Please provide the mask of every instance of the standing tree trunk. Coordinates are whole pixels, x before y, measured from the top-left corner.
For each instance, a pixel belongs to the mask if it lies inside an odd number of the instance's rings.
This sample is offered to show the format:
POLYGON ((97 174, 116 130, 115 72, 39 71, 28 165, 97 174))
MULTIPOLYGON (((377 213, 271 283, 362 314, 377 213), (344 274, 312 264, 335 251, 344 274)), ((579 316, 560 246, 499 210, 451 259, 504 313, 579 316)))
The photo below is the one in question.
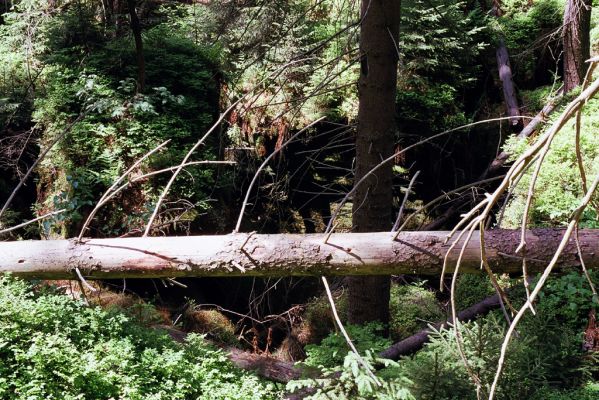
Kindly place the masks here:
POLYGON ((135 4, 137 0, 127 0, 128 9, 129 11, 131 28, 135 42, 137 65, 138 70, 137 73, 137 92, 142 94, 145 89, 145 61, 143 51, 142 31, 140 22, 136 12, 135 4))
MULTIPOLYGON (((397 47, 400 18, 400 0, 363 0, 361 10, 361 34, 360 38, 361 68, 359 83, 359 98, 358 125, 356 139, 356 159, 355 182, 357 182, 376 165, 392 154, 396 128, 395 111, 398 54, 397 47)), ((352 223, 354 232, 372 232, 389 230, 391 226, 392 196, 392 165, 388 165, 380 169, 355 190, 353 201, 352 223)), ((390 276, 377 277, 348 277, 348 319, 351 324, 361 324, 376 320, 388 324, 389 318, 390 276)))
POLYGON ((590 58, 590 29, 592 0, 568 0, 564 12, 563 27, 564 79, 564 92, 568 92, 582 83, 588 66, 585 61, 590 58))

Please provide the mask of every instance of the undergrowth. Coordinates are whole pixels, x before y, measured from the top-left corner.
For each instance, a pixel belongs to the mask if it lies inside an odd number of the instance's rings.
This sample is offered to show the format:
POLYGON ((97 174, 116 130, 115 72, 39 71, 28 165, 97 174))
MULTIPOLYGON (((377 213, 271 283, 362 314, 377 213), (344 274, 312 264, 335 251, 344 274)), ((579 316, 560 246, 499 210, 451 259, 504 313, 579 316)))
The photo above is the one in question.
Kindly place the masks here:
MULTIPOLYGON (((598 301, 592 294, 585 276, 575 271, 549 281, 543 290, 536 308, 536 315, 527 315, 519 326, 518 335, 511 341, 496 399, 584 399, 596 398, 599 367, 599 354, 582 351, 582 336, 590 310, 598 305, 598 301)), ((428 344, 419 352, 395 362, 379 359, 375 356, 391 343, 379 336, 382 327, 376 323, 362 327, 348 326, 348 330, 360 353, 375 371, 383 386, 376 386, 374 379, 359 362, 355 354, 351 353, 341 335, 334 332, 319 345, 306 346, 307 358, 304 363, 321 371, 321 378, 300 380, 287 385, 288 390, 312 390, 310 398, 411 399, 476 399, 475 389, 465 369, 457 348, 454 329, 444 329, 431 333, 428 344)), ((481 319, 460 325, 464 348, 470 367, 481 378, 483 394, 491 386, 507 324, 501 311, 496 311, 481 319)), ((523 290, 513 289, 509 295, 517 305, 526 298, 523 290)), ((463 303, 470 303, 471 293, 467 292, 463 303)), ((477 280, 464 280, 464 286, 469 282, 473 285, 477 280)), ((595 272, 591 277, 596 281, 598 276, 595 272)))
POLYGON ((175 342, 165 332, 143 327, 129 316, 115 310, 103 310, 97 307, 89 307, 51 289, 34 289, 31 284, 5 276, 0 278, 0 399, 131 399, 274 399, 280 396, 274 384, 266 382, 233 366, 223 352, 211 346, 200 335, 190 334, 183 344, 175 342))

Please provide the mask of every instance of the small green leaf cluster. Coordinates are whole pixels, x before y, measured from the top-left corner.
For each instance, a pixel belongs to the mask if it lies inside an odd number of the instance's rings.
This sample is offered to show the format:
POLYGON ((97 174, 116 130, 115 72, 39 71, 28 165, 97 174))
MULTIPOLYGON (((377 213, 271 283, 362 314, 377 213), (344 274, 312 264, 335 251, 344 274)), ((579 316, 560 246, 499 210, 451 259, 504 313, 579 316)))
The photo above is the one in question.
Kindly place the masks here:
POLYGON ((307 394, 303 398, 308 400, 331 399, 400 400, 416 400, 408 388, 411 382, 403 376, 398 374, 398 364, 392 360, 376 358, 371 350, 367 350, 361 357, 352 352, 348 353, 344 358, 342 367, 326 368, 321 368, 322 378, 305 379, 288 382, 286 389, 291 392, 303 391, 307 394), (374 365, 382 365, 386 369, 373 375, 366 370, 375 371, 374 365))
MULTIPOLYGON (((593 294, 592 290, 585 275, 577 272, 570 272, 557 279, 552 279, 548 281, 543 289, 539 294, 540 301, 543 307, 553 312, 557 315, 566 323, 574 327, 582 328, 587 319, 588 312, 593 308, 599 308, 599 298, 593 294)), ((588 274, 592 281, 596 283, 599 279, 599 273, 592 271, 588 274)))
POLYGON ((279 394, 273 384, 263 382, 255 376, 237 369, 230 363, 224 353, 205 342, 201 336, 190 334, 185 343, 176 343, 164 332, 142 327, 124 313, 91 307, 51 290, 33 291, 30 284, 5 276, 0 278, 0 398, 8 399, 164 399, 276 399, 279 394))
MULTIPOLYGON (((340 332, 335 332, 326 337, 319 345, 307 345, 305 349, 307 357, 303 363, 310 366, 332 368, 342 364, 349 352, 346 340, 340 332)), ((360 354, 367 350, 371 350, 374 352, 381 351, 391 344, 391 340, 382 337, 383 327, 381 323, 374 322, 361 326, 351 325, 344 326, 360 354)))

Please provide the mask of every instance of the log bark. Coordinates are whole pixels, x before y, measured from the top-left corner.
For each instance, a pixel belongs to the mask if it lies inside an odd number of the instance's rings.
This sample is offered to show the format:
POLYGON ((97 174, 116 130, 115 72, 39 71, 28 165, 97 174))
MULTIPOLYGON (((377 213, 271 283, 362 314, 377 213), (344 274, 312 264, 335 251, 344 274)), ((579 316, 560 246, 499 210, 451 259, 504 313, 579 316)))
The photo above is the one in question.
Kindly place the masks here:
MULTIPOLYGON (((443 243, 447 232, 404 232, 393 242, 388 232, 376 233, 334 233, 325 244, 323 234, 299 235, 257 235, 237 234, 217 236, 164 237, 107 239, 89 239, 79 243, 73 240, 0 242, 0 273, 10 272, 14 275, 25 278, 56 279, 76 279, 76 266, 87 279, 128 278, 187 277, 292 276, 351 275, 380 275, 403 274, 439 275, 449 244, 443 243)), ((514 253, 521 237, 518 230, 491 230, 486 232, 487 255, 492 268, 497 272, 521 272, 521 258, 514 253)), ((563 235, 563 229, 538 229, 527 232, 527 259, 530 272, 540 271, 546 266, 563 235)), ((579 235, 585 263, 588 268, 599 268, 599 230, 581 230, 579 235)), ((480 273, 480 245, 476 234, 466 247, 460 272, 480 273)), ((558 268, 581 265, 572 239, 558 262, 558 268)), ((449 256, 449 272, 453 268, 459 252, 457 247, 449 256)))
POLYGON ((235 348, 227 348, 227 355, 230 361, 239 368, 253 372, 260 376, 264 377, 275 382, 286 383, 292 380, 296 380, 309 375, 309 371, 305 370, 291 362, 285 362, 269 356, 255 354, 235 348))
MULTIPOLYGON (((451 321, 441 322, 432 325, 432 330, 430 327, 422 330, 411 336, 401 341, 394 344, 379 354, 381 357, 396 360, 403 356, 412 354, 421 349, 429 340, 429 336, 434 330, 438 331, 442 328, 447 326, 451 321)), ((470 321, 479 316, 483 315, 500 306, 499 295, 493 295, 474 305, 458 313, 457 317, 459 321, 464 322, 470 321)))

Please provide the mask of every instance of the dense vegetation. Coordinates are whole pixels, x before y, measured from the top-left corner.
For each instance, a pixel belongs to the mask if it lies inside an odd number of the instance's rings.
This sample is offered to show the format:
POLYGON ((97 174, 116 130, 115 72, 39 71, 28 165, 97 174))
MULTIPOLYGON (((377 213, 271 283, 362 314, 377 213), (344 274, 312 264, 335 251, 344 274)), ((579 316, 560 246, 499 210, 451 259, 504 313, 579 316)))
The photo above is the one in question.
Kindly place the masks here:
MULTIPOLYGON (((163 199, 149 233, 153 235, 226 234, 234 228, 246 191, 260 164, 275 151, 280 151, 257 177, 240 230, 267 233, 321 233, 353 181, 359 95, 356 84, 361 72, 359 3, 338 0, 248 1, 69 1, 17 0, 0 3, 0 201, 2 205, 39 156, 43 155, 8 208, 0 213, 0 230, 48 213, 54 214, 20 230, 0 234, 0 240, 71 238, 80 234, 87 217, 105 191, 128 169, 133 168, 124 188, 97 213, 83 236, 103 238, 141 236, 174 170, 194 144, 210 131, 163 199), (325 117, 283 148, 290 137, 321 117, 325 117), (159 151, 143 157, 168 140, 159 151), (133 19, 141 20, 139 33, 133 19)), ((440 280, 403 276, 392 279, 389 325, 346 326, 362 357, 350 351, 333 321, 330 306, 314 279, 281 279, 109 281, 97 286, 143 298, 135 306, 91 301, 87 306, 81 289, 67 290, 0 276, 0 399, 274 399, 294 390, 306 398, 407 399, 475 399, 477 391, 456 347, 456 330, 447 327, 433 333, 424 349, 396 361, 378 359, 378 352, 450 315, 448 294, 438 291, 440 280), (273 355, 287 362, 299 362, 307 375, 281 386, 233 366, 213 342, 273 355), (165 323, 190 335, 180 344, 157 326, 165 323)), ((507 45, 522 115, 533 116, 551 99, 559 98, 556 111, 548 119, 547 127, 580 89, 559 97, 563 48, 561 37, 565 0, 506 1, 402 0, 394 139, 395 152, 445 131, 452 132, 395 157, 393 168, 393 211, 399 210, 411 178, 420 171, 404 211, 407 215, 449 191, 477 181, 502 148, 517 158, 542 134, 518 139, 504 117, 505 108, 495 51, 501 42, 507 45), (501 3, 501 14, 490 13, 491 3, 501 3)), ((599 397, 599 353, 583 350, 583 333, 599 301, 582 272, 570 271, 547 282, 535 307, 536 315, 526 315, 511 343, 496 398, 513 399, 591 400, 599 397)), ((570 122, 555 139, 539 176, 529 220, 533 227, 563 227, 585 193, 575 149, 576 126, 570 122)), ((507 324, 502 310, 461 325, 465 353, 485 392, 491 384, 507 324)), ((581 115, 580 159, 589 180, 599 173, 599 99, 589 100, 581 115)), ((532 173, 530 169, 488 226, 517 229, 521 223, 532 173)), ((464 309, 495 293, 487 277, 461 276, 457 283, 457 309, 464 309)), ((457 197, 450 194, 412 219, 407 229, 421 229, 470 193, 467 189, 457 197)), ((517 307, 526 299, 520 276, 496 276, 517 307)), ((348 297, 343 279, 332 282, 338 311, 347 323, 348 297)), ((580 228, 599 228, 597 193, 580 220, 580 228)), ((599 18, 593 10, 590 34, 592 55, 599 51, 599 18)), ((351 204, 344 205, 336 225, 338 232, 351 230, 351 204)), ((458 211, 442 227, 450 229, 460 216, 458 211)), ((479 188, 491 192, 496 181, 479 188)))
POLYGON ((105 310, 95 307, 89 307, 49 288, 33 293, 29 284, 4 277, 0 279, 0 397, 4 399, 188 399, 192 398, 213 399, 262 399, 277 398, 277 390, 273 384, 261 381, 254 376, 235 368, 220 351, 204 341, 200 335, 190 334, 183 344, 176 343, 165 332, 144 327, 134 317, 117 310, 105 310))
MULTIPOLYGON (((599 370, 597 354, 584 354, 580 345, 580 334, 584 329, 588 312, 596 303, 591 302, 592 292, 585 285, 586 279, 574 272, 556 280, 544 290, 537 309, 537 317, 531 316, 520 325, 519 336, 511 345, 507 362, 509 371, 502 380, 498 399, 544 399, 548 398, 579 399, 595 398, 599 392, 599 386, 592 380, 599 370), (561 390, 555 390, 554 382, 560 382, 561 390)), ((392 342, 380 337, 381 325, 372 324, 364 327, 348 326, 359 352, 368 354, 373 365, 386 365, 377 375, 385 382, 383 389, 377 387, 370 376, 362 370, 340 334, 334 333, 319 344, 306 346, 307 357, 305 364, 318 367, 333 378, 288 383, 289 389, 313 384, 332 396, 385 399, 402 398, 431 399, 475 399, 474 387, 463 366, 456 344, 453 329, 437 331, 423 350, 396 363, 375 357, 392 342), (334 374, 341 372, 341 378, 334 374)), ((498 310, 477 321, 464 324, 461 330, 469 361, 484 380, 483 385, 489 385, 493 375, 505 329, 505 319, 498 310)), ((423 314, 400 309, 394 311, 394 317, 413 321, 413 316, 423 314)), ((427 291, 419 287, 420 296, 427 297, 427 291)), ((469 286, 479 286, 470 281, 469 286)))

